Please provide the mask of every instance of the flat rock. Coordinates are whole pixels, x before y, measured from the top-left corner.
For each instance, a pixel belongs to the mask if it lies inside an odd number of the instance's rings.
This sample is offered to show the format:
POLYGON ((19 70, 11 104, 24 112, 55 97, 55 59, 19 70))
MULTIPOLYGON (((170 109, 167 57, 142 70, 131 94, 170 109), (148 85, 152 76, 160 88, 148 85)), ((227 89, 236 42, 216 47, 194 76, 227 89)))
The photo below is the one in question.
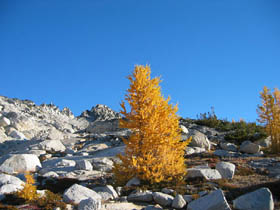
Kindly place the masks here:
POLYGON ((197 199, 189 203, 187 207, 187 210, 229 210, 231 209, 225 198, 223 193, 222 190, 219 189, 203 197, 197 199))
POLYGON ((138 192, 130 194, 127 198, 128 201, 135 202, 135 201, 137 202, 141 201, 139 202, 149 202, 153 201, 153 193, 150 191, 146 191, 142 192, 138 192))
POLYGON ((257 190, 246 194, 239 197, 234 200, 233 201, 233 207, 236 209, 245 210, 249 209, 260 210, 273 210, 274 208, 274 204, 272 195, 271 191, 267 188, 261 188, 257 190))
POLYGON ((212 180, 221 179, 222 177, 218 170, 214 169, 206 168, 191 168, 187 170, 187 178, 205 178, 207 180, 212 180))

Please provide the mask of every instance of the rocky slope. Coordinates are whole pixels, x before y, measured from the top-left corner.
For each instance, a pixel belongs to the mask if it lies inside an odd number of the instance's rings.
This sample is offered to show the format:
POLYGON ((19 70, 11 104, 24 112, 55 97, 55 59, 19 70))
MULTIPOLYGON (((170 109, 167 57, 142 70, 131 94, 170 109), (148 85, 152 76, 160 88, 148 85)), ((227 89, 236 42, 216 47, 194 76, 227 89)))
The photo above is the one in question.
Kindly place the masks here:
MULTIPOLYGON (((104 105, 97 105, 90 110, 86 110, 76 118, 68 108, 60 109, 56 106, 51 104, 35 105, 32 101, 15 99, 0 96, 0 204, 13 204, 19 209, 26 209, 21 205, 17 205, 11 202, 11 194, 21 189, 25 180, 22 174, 28 171, 33 172, 39 189, 43 190, 47 189, 62 195, 68 209, 148 209, 201 209, 205 210, 222 209, 279 209, 279 199, 280 157, 264 155, 262 151, 267 144, 246 141, 239 145, 224 141, 225 132, 219 132, 214 129, 182 121, 180 123, 182 130, 182 141, 192 136, 192 141, 186 149, 186 162, 188 166, 187 185, 160 189, 151 189, 144 191, 139 191, 137 178, 130 180, 125 187, 117 186, 112 187, 112 167, 117 154, 123 152, 125 147, 120 138, 129 136, 130 130, 118 128, 118 122, 120 115, 104 105)), ((269 138, 265 142, 269 144, 269 138)))

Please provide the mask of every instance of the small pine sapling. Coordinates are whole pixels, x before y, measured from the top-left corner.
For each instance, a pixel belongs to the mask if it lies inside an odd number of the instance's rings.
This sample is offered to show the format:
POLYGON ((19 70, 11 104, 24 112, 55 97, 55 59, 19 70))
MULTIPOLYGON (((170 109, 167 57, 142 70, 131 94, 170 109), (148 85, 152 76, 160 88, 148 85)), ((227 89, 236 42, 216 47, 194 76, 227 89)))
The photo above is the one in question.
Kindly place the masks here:
POLYGON ((17 196, 20 198, 22 198, 27 201, 28 201, 36 200, 38 198, 37 189, 35 185, 34 184, 35 182, 33 177, 30 173, 26 173, 28 174, 25 174, 26 183, 23 185, 23 189, 17 192, 17 196))

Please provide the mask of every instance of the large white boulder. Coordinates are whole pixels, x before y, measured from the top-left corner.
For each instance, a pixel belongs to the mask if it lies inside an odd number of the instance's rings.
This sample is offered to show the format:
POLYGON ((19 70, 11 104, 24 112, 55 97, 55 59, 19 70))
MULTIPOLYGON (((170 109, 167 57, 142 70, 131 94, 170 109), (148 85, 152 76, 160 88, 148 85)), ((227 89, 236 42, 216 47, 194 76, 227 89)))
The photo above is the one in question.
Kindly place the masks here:
POLYGON ((46 140, 38 144, 39 149, 46 150, 48 152, 63 152, 67 149, 66 148, 62 143, 60 140, 46 140))
POLYGON ((17 192, 19 190, 23 189, 23 186, 21 185, 10 184, 6 184, 0 187, 0 194, 7 194, 17 192))
POLYGON ((0 174, 0 194, 6 194, 15 192, 22 189, 24 185, 24 182, 18 178, 17 177, 6 174, 0 174))
POLYGON ((239 197, 234 200, 233 201, 233 207, 236 209, 245 210, 249 209, 260 210, 273 210, 274 208, 274 204, 272 195, 271 191, 267 188, 261 188, 257 190, 246 194, 239 197))
POLYGON ((36 155, 30 154, 14 154, 16 155, 12 155, 5 160, 0 166, 0 172, 9 173, 7 174, 18 173, 23 173, 28 171, 33 172, 37 171, 38 169, 42 167, 40 161, 36 155))
POLYGON ((224 194, 223 194, 222 190, 219 189, 211 193, 210 194, 197 199, 189 203, 187 207, 187 210, 229 210, 231 209, 225 198, 224 194))
POLYGON ((63 200, 67 203, 71 203, 78 204, 83 200, 90 198, 92 198, 95 200, 100 200, 102 199, 100 195, 94 191, 88 188, 78 184, 75 184, 70 187, 71 188, 66 189, 63 195, 63 200))
POLYGON ((250 141, 244 141, 240 146, 240 151, 245 153, 254 154, 259 152, 261 147, 257 144, 253 143, 250 141))
POLYGON ((234 175, 235 171, 235 166, 234 164, 229 162, 224 162, 222 161, 216 164, 216 168, 219 172, 221 174, 222 178, 228 179, 232 179, 234 175))
POLYGON ((190 146, 195 147, 199 147, 207 149, 205 150, 210 150, 211 146, 211 144, 207 137, 207 136, 200 132, 195 130, 191 134, 190 132, 190 136, 192 136, 192 139, 189 145, 190 146))

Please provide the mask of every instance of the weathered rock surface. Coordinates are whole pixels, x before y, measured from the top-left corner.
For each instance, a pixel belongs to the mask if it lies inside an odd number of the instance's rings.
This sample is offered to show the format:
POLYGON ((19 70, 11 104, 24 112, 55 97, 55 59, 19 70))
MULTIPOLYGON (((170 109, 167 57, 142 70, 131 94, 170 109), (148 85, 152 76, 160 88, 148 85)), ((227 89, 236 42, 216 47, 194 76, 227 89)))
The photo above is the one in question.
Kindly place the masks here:
POLYGON ((211 146, 211 145, 207 137, 207 136, 200 132, 196 130, 193 131, 189 133, 190 134, 188 135, 192 137, 192 141, 190 142, 189 146, 194 147, 199 147, 207 149, 205 150, 210 150, 211 146))
POLYGON ((269 189, 267 188, 261 188, 257 190, 250 193, 248 193, 239 197, 233 201, 233 204, 234 208, 242 210, 248 209, 261 210, 273 210, 274 208, 274 204, 272 195, 269 189))
POLYGON ((79 204, 78 206, 78 210, 99 210, 101 207, 101 201, 99 199, 91 198, 90 196, 90 198, 82 200, 79 204))
POLYGON ((216 164, 216 168, 219 172, 221 174, 222 178, 228 179, 232 179, 234 175, 235 171, 235 165, 231 163, 227 162, 222 162, 224 161, 220 162, 216 164))

